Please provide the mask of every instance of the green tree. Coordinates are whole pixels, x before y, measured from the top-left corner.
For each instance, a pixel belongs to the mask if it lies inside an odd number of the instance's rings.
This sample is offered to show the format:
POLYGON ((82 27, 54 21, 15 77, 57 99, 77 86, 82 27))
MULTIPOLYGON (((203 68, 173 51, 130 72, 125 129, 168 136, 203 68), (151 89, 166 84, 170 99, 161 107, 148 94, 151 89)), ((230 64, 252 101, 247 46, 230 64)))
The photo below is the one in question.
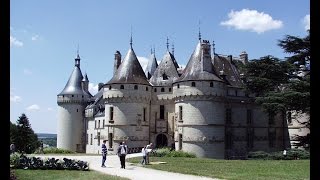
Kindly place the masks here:
POLYGON ((17 128, 16 124, 13 124, 10 120, 10 144, 15 143, 16 136, 17 134, 17 128))
MULTIPOLYGON (((269 115, 273 115, 279 112, 285 113, 289 111, 294 111, 298 113, 305 113, 310 116, 310 77, 308 73, 302 74, 300 67, 300 65, 305 65, 308 61, 310 62, 310 39, 308 34, 306 38, 301 38, 287 35, 283 40, 280 40, 278 45, 284 49, 286 53, 294 54, 285 60, 281 61, 278 59, 271 56, 267 56, 263 57, 258 60, 253 60, 244 66, 245 76, 244 81, 245 79, 246 89, 251 93, 255 93, 257 97, 256 102, 262 106, 269 115)), ((305 146, 309 144, 310 140, 310 135, 305 136, 297 136, 295 137, 299 142, 295 145, 300 146, 305 146)), ((306 122, 299 122, 306 127, 310 129, 310 119, 306 122)))
POLYGON ((298 64, 306 65, 306 61, 310 61, 310 55, 311 57, 310 48, 310 30, 307 31, 308 35, 306 37, 302 38, 296 36, 286 35, 285 38, 278 41, 278 45, 283 49, 285 53, 292 54, 292 56, 290 57, 288 57, 288 61, 292 63, 298 62, 298 64))
POLYGON ((31 126, 27 117, 23 112, 22 114, 17 121, 17 131, 16 135, 15 140, 16 149, 21 152, 29 153, 33 153, 40 145, 40 143, 37 136, 32 129, 31 126))

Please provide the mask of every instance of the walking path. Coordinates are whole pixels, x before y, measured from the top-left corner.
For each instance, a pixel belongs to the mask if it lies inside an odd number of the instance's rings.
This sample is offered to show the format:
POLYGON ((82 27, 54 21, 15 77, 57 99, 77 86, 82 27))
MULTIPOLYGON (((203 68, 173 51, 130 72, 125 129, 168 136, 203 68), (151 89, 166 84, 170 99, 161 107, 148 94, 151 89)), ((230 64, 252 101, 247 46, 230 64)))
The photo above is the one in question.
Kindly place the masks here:
MULTIPOLYGON (((40 157, 52 157, 61 159, 65 157, 71 159, 76 159, 89 162, 89 169, 112 175, 128 178, 132 180, 142 180, 146 179, 155 180, 212 180, 212 178, 207 177, 203 177, 170 172, 151 169, 132 165, 126 161, 126 169, 120 169, 120 161, 118 156, 114 155, 107 155, 106 168, 101 167, 102 156, 90 156, 83 155, 85 156, 60 155, 40 155, 36 154, 33 156, 40 157)), ((133 154, 128 154, 126 158, 142 156, 142 153, 135 153, 133 154)))

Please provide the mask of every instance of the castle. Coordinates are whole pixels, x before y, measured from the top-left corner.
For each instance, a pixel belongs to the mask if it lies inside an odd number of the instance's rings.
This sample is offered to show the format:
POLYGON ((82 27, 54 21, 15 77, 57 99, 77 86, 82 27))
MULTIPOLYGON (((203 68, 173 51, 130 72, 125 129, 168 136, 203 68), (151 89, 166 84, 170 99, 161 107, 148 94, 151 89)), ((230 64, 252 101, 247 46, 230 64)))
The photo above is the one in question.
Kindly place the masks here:
POLYGON ((254 103, 254 96, 244 92, 240 73, 236 64, 249 62, 247 52, 242 52, 238 58, 230 56, 217 55, 214 51, 214 47, 206 40, 202 40, 199 32, 199 40, 186 66, 183 70, 179 67, 173 51, 169 52, 168 42, 166 52, 158 65, 154 51, 152 52, 145 73, 143 70, 132 47, 132 39, 127 53, 123 59, 121 53, 116 51, 114 61, 114 75, 108 82, 99 84, 98 92, 93 96, 88 90, 89 81, 87 74, 83 75, 80 68, 80 60, 79 53, 75 60, 75 65, 68 82, 62 92, 57 95, 58 111, 58 122, 57 147, 74 151, 97 154, 101 153, 101 144, 103 140, 107 140, 107 145, 110 154, 115 152, 120 142, 125 141, 129 148, 130 152, 139 152, 143 146, 151 142, 157 147, 167 146, 195 154, 199 157, 220 158, 229 158, 245 156, 247 152, 260 150, 269 151, 282 150, 290 146, 290 140, 286 116, 281 114, 270 116, 254 103))

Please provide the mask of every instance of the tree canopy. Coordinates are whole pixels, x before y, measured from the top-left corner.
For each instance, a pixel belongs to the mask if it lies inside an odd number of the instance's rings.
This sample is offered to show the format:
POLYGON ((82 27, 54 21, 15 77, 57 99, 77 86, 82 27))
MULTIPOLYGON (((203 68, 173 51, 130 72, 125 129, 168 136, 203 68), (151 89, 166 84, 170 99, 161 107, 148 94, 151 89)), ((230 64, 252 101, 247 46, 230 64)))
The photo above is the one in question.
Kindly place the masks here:
POLYGON ((10 126, 10 142, 15 144, 16 148, 17 151, 22 152, 29 153, 33 153, 40 145, 40 143, 37 136, 32 129, 28 119, 26 115, 23 112, 22 114, 18 119, 16 124, 11 123, 10 126))

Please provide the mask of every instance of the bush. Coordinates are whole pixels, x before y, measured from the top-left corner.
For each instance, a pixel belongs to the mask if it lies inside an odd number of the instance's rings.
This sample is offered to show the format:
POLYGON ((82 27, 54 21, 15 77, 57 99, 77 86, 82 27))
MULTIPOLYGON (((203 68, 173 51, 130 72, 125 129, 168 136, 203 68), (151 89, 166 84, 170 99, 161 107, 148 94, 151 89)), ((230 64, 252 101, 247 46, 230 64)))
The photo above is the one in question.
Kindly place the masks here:
MULTIPOLYGON (((61 149, 54 147, 47 147, 49 148, 44 148, 43 150, 44 154, 71 154, 76 152, 74 152, 69 150, 61 149)), ((37 152, 35 153, 38 154, 41 152, 39 151, 37 152)))
POLYGON ((158 149, 154 150, 154 153, 150 153, 152 154, 149 156, 158 157, 183 157, 194 158, 197 156, 194 154, 182 151, 178 150, 180 151, 170 151, 170 148, 160 148, 162 149, 158 149))
POLYGON ((249 152, 248 154, 248 158, 251 159, 267 159, 269 158, 269 154, 263 151, 256 151, 254 152, 249 152))
MULTIPOLYGON (((61 170, 65 169, 70 170, 81 170, 85 171, 90 169, 87 162, 78 160, 73 160, 65 158, 62 160, 57 159, 53 158, 47 158, 44 160, 38 157, 28 157, 24 155, 20 155, 18 162, 16 165, 12 166, 10 160, 10 164, 13 168, 22 169, 40 169, 57 170, 61 170)), ((16 163, 16 159, 11 161, 16 163)), ((12 156, 12 159, 17 157, 16 156, 12 156)))
POLYGON ((300 149, 289 149, 291 150, 287 150, 287 155, 285 156, 283 155, 283 151, 274 152, 268 153, 263 151, 249 152, 248 154, 248 158, 251 159, 263 159, 280 160, 289 160, 304 159, 308 159, 310 158, 310 154, 308 151, 300 149))
POLYGON ((11 154, 10 157, 10 167, 14 168, 19 166, 20 156, 20 154, 16 152, 16 153, 11 154))

